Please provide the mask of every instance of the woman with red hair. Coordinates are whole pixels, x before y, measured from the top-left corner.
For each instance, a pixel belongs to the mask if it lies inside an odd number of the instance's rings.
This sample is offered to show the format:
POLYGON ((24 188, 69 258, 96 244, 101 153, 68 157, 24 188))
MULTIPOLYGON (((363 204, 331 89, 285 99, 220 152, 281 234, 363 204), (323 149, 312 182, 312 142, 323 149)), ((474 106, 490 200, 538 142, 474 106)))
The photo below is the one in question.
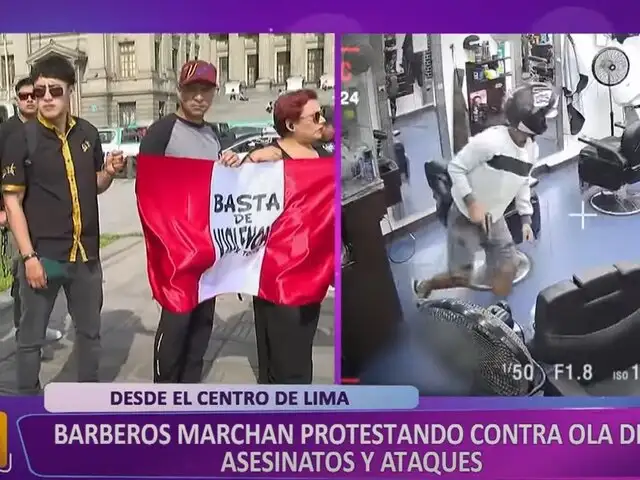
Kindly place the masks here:
POLYGON ((318 101, 317 93, 309 88, 282 94, 276 101, 273 107, 273 119, 274 127, 280 138, 269 145, 257 147, 241 160, 235 158, 233 163, 226 163, 227 166, 237 167, 246 162, 263 162, 276 161, 289 158, 296 158, 301 159, 333 156, 334 148, 325 148, 326 142, 333 142, 332 134, 330 139, 327 134, 329 130, 324 114, 327 109, 322 107, 318 101))
MULTIPOLYGON (((313 375, 312 349, 320 314, 321 304, 317 303, 301 306, 277 305, 254 296, 253 303, 258 359, 258 382, 262 384, 311 384, 313 375)), ((245 162, 259 162, 292 159, 305 159, 332 156, 333 152, 321 146, 326 133, 324 116, 315 91, 307 89, 282 94, 275 102, 273 112, 274 128, 281 137, 268 146, 259 148, 249 153, 242 162, 227 162, 227 166, 238 166, 245 162)))

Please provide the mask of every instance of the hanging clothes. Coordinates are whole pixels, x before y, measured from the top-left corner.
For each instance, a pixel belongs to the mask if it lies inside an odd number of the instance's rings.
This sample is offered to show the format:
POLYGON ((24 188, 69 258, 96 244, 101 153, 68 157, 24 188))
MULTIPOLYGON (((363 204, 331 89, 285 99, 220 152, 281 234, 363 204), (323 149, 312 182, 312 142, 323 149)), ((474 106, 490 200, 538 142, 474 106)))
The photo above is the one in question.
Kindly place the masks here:
MULTIPOLYGON (((414 34, 397 34, 397 40, 398 44, 402 42, 401 55, 399 53, 396 64, 399 68, 398 71, 402 71, 406 75, 407 81, 411 84, 417 83, 422 88, 424 84, 424 50, 416 51, 414 47, 414 34)), ((422 43, 418 46, 422 49, 422 43)))
POLYGON ((588 70, 585 66, 576 49, 574 40, 570 34, 566 34, 564 40, 562 51, 563 85, 563 92, 565 100, 569 126, 571 135, 577 135, 583 128, 585 121, 582 105, 581 94, 587 86, 589 82, 588 70))

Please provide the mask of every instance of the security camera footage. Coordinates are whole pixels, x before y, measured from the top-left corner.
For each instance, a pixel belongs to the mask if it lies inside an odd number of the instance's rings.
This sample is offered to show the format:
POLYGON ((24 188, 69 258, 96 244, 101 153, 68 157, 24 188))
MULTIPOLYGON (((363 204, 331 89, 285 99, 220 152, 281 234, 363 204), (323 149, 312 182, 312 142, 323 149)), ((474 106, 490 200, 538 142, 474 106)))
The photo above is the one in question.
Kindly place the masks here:
POLYGON ((640 274, 634 230, 640 228, 640 42, 638 34, 537 34, 517 35, 414 34, 346 35, 342 38, 343 186, 342 223, 342 379, 344 384, 415 385, 423 396, 640 396, 640 274), (528 89, 548 91, 548 105, 522 103, 528 89), (562 50, 562 69, 553 61, 562 50), (616 79, 598 72, 616 71, 616 79), (477 157, 482 143, 486 158, 477 157))

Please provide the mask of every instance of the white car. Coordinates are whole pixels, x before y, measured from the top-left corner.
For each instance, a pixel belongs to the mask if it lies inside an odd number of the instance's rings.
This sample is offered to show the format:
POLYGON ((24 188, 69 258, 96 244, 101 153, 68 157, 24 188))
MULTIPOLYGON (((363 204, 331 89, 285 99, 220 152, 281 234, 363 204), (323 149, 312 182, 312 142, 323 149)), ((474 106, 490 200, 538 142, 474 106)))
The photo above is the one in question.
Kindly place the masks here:
POLYGON ((265 131, 263 134, 242 136, 236 139, 236 141, 224 151, 232 151, 238 154, 239 158, 242 159, 252 150, 259 146, 268 144, 279 138, 279 135, 274 131, 265 131))
POLYGON ((121 150, 125 157, 136 157, 139 152, 141 136, 141 132, 137 129, 111 128, 99 128, 99 134, 102 145, 103 151, 106 154, 112 151, 121 150))

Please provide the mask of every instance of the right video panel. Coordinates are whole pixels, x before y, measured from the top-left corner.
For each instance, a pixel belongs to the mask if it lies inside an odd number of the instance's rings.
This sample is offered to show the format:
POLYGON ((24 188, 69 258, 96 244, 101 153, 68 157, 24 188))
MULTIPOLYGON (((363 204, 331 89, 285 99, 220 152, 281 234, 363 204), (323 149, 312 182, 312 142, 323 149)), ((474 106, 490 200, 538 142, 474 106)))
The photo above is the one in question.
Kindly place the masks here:
POLYGON ((400 33, 380 35, 355 34, 342 36, 342 383, 415 385, 423 396, 631 396, 640 394, 640 254, 636 246, 640 231, 640 41, 638 34, 438 34, 400 33))

